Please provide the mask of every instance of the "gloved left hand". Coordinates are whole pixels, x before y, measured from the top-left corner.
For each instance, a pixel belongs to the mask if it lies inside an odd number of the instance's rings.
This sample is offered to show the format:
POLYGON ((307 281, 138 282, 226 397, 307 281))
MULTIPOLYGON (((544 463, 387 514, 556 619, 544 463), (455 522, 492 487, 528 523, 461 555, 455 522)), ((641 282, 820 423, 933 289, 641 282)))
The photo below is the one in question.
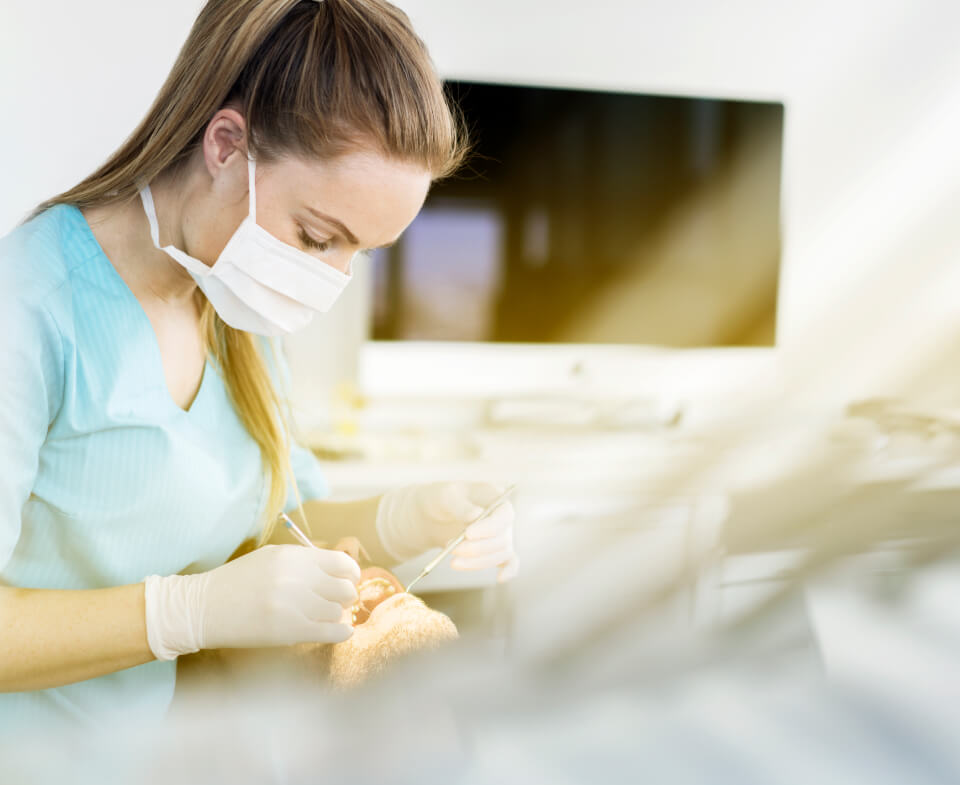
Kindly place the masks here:
POLYGON ((507 498, 483 520, 476 521, 486 507, 503 494, 505 487, 483 482, 440 482, 404 487, 386 492, 378 505, 376 527, 384 549, 399 561, 405 561, 435 547, 442 547, 466 530, 466 539, 452 551, 451 568, 469 570, 499 566, 498 582, 509 580, 517 574, 518 562, 513 540, 514 507, 507 498))

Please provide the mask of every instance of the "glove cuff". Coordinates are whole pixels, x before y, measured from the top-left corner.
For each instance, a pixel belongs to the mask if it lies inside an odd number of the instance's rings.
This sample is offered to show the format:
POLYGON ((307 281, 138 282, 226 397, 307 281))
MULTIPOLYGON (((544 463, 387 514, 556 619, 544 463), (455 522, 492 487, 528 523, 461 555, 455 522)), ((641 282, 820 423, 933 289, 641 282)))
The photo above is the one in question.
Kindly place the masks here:
POLYGON ((191 575, 149 576, 144 579, 145 617, 148 645, 158 660, 172 660, 181 655, 197 652, 204 647, 201 632, 203 601, 203 589, 206 583, 204 573, 191 575))

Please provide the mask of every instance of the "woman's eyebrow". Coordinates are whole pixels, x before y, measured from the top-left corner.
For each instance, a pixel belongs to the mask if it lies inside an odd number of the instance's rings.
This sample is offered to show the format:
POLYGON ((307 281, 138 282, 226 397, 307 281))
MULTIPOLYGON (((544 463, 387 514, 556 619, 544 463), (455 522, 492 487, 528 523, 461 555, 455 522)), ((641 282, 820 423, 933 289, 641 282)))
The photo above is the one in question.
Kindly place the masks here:
MULTIPOLYGON (((359 245, 359 241, 351 231, 340 221, 333 217, 309 207, 306 209, 316 216, 332 224, 344 234, 348 241, 355 245, 359 245)), ((383 249, 393 246, 397 241, 396 240, 383 245, 373 247, 369 250, 383 249)))
POLYGON ((351 243, 355 245, 359 244, 358 240, 348 228, 340 221, 333 217, 318 211, 308 206, 307 210, 316 216, 328 222, 333 225, 342 232, 351 243))

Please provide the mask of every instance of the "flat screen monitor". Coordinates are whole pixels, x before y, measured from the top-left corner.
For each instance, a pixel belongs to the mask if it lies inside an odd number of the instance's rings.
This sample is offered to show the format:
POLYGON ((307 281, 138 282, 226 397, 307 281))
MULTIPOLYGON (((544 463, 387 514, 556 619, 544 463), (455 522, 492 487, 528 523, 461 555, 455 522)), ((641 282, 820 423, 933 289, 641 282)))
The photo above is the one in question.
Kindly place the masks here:
POLYGON ((783 104, 775 102, 448 80, 447 87, 463 111, 473 149, 465 167, 453 177, 433 184, 422 210, 395 246, 373 255, 370 337, 376 342, 461 342, 477 344, 625 345, 668 348, 767 347, 774 345, 781 250, 780 211, 783 104))

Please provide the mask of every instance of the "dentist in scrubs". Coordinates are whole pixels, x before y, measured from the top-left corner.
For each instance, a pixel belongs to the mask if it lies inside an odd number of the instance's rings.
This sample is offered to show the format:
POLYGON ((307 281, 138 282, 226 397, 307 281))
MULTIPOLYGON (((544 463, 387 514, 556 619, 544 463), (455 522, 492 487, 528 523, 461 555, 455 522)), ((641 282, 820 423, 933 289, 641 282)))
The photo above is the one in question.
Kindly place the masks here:
POLYGON ((355 535, 376 563, 389 566, 444 544, 466 530, 451 567, 468 570, 498 566, 499 581, 517 573, 510 503, 479 523, 470 523, 503 489, 488 483, 433 483, 393 489, 379 497, 346 503, 325 502, 327 487, 313 454, 292 441, 277 388, 286 372, 274 338, 298 330, 335 302, 365 251, 393 243, 419 212, 432 182, 456 171, 467 151, 459 115, 448 103, 425 47, 403 12, 382 0, 207 0, 149 112, 123 145, 95 172, 71 189, 43 203, 0 243, 0 732, 45 728, 62 721, 98 726, 164 716, 174 693, 177 656, 207 648, 267 646, 343 641, 353 633, 340 614, 356 600, 357 563, 344 553, 299 546, 276 520, 286 510, 319 542, 355 535), (227 563, 226 559, 251 536, 261 547, 227 563))

